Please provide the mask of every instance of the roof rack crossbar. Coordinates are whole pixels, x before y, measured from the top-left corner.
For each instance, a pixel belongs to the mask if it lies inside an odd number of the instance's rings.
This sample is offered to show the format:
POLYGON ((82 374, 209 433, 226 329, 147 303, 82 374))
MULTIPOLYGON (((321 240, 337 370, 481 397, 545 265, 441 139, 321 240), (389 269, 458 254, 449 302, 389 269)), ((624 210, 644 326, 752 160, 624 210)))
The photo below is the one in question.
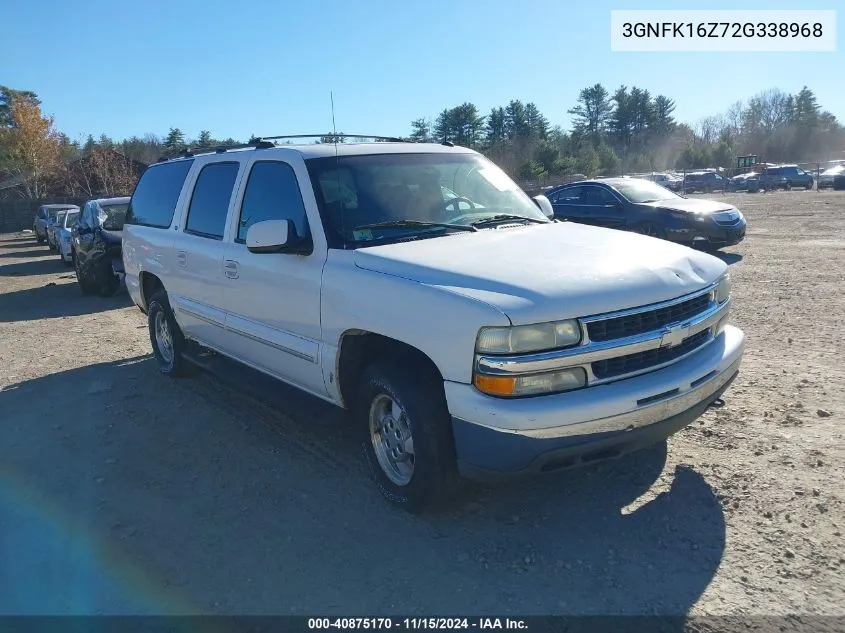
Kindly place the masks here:
POLYGON ((330 133, 306 134, 271 136, 262 136, 257 138, 260 140, 273 140, 290 139, 313 138, 360 138, 377 140, 391 142, 405 142, 404 139, 396 137, 361 134, 330 133))

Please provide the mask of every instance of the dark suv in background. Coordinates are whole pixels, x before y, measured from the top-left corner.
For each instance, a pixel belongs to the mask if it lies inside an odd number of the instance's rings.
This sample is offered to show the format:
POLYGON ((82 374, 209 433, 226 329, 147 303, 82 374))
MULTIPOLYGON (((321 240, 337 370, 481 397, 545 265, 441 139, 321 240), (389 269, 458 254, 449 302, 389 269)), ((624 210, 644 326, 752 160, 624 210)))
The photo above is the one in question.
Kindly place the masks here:
POLYGON ((727 186, 727 179, 716 173, 707 171, 708 172, 692 172, 685 175, 683 186, 684 193, 692 193, 697 191, 709 193, 710 192, 720 190, 724 191, 727 186))
POLYGON ((815 181, 812 175, 797 166, 798 165, 780 165, 764 169, 759 178, 760 188, 767 189, 773 189, 777 188, 786 189, 797 188, 812 189, 815 181))

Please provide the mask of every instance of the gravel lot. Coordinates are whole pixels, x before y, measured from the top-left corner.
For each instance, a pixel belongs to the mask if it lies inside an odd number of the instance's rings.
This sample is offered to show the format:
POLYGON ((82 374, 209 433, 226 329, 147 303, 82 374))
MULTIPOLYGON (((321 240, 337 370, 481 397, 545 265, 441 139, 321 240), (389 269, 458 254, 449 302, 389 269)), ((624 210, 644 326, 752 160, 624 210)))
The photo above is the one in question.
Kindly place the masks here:
POLYGON ((175 382, 159 375, 151 358, 145 318, 122 291, 110 299, 81 296, 72 271, 28 235, 0 236, 0 613, 441 614, 678 614, 707 615, 816 614, 845 616, 844 462, 845 372, 843 335, 845 256, 845 193, 792 192, 714 196, 734 202, 749 218, 747 241, 722 254, 734 272, 734 321, 749 337, 742 373, 726 395, 726 403, 663 444, 609 464, 495 487, 471 486, 461 501, 437 514, 415 517, 389 507, 371 484, 355 432, 340 413, 325 404, 241 372, 237 381, 206 373, 175 382))

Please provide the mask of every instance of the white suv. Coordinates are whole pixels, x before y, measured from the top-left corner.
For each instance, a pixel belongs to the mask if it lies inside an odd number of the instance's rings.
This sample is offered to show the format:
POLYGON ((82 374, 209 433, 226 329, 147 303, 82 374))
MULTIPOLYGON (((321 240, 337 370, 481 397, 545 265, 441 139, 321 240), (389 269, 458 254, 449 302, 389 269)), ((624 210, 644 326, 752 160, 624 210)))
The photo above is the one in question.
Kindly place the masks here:
POLYGON ((162 373, 178 375, 197 343, 353 412, 380 490, 391 500, 415 511, 446 495, 460 475, 479 477, 550 471, 616 456, 663 439, 693 421, 720 397, 737 373, 744 346, 744 333, 726 323, 731 298, 726 264, 716 257, 665 241, 626 232, 549 220, 550 204, 540 195, 533 202, 497 167, 475 151, 449 145, 393 143, 282 145, 257 140, 253 146, 185 156, 150 166, 134 190, 123 235, 124 279, 134 303, 148 315, 150 339, 162 373))

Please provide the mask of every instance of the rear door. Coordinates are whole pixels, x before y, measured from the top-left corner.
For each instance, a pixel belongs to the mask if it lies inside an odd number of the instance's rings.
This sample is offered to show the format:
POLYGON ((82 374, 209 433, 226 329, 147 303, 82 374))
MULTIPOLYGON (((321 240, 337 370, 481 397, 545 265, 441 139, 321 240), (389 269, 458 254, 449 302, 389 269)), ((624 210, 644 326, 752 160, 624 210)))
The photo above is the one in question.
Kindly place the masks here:
POLYGON ((196 165, 185 214, 180 218, 171 253, 174 259, 170 264, 171 276, 166 290, 180 326, 187 337, 225 353, 232 353, 225 334, 225 310, 223 306, 223 263, 226 245, 224 240, 227 226, 227 219, 242 164, 236 157, 229 160, 206 162, 196 165))
POLYGON ((574 186, 566 187, 554 193, 550 201, 552 202, 555 218, 563 220, 567 220, 575 222, 583 222, 585 219, 585 214, 581 199, 583 186, 574 186))
POLYGON ((302 160, 253 159, 247 167, 241 197, 234 210, 230 242, 227 246, 224 264, 224 300, 227 314, 226 327, 241 360, 257 368, 318 395, 325 396, 326 389, 319 361, 321 336, 320 317, 321 276, 327 253, 326 244, 321 240, 314 244, 307 216, 306 205, 314 206, 312 218, 317 214, 308 174, 302 160), (247 232, 253 224, 267 220, 291 220, 299 236, 311 244, 311 252, 307 254, 273 253, 251 253, 246 246, 247 232))

